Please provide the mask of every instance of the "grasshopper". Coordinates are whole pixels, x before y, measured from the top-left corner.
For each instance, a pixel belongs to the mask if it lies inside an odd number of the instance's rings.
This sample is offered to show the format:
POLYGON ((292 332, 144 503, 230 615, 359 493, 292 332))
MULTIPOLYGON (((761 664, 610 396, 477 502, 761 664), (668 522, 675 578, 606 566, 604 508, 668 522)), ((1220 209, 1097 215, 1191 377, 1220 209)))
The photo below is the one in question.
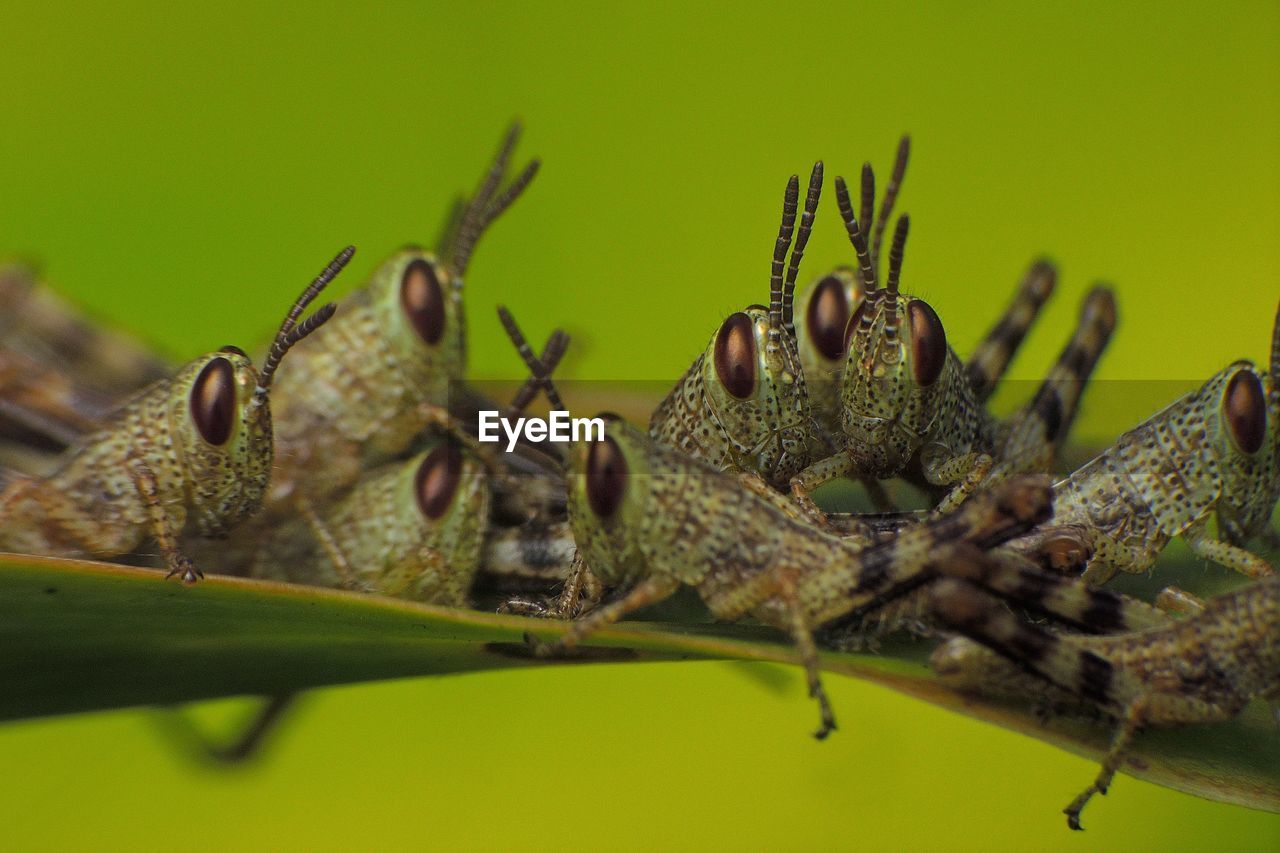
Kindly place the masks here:
MULTIPOLYGON (((931 576, 933 561, 949 555, 952 544, 971 543, 987 549, 1032 526, 1048 514, 1048 486, 1019 480, 956 512, 903 531, 893 541, 866 546, 812 527, 782 496, 743 488, 741 478, 665 445, 611 415, 600 416, 607 422, 604 440, 568 444, 565 476, 570 524, 579 555, 554 614, 566 617, 591 609, 558 640, 533 644, 542 657, 573 648, 599 629, 643 607, 666 599, 682 585, 693 586, 714 616, 729 621, 749 614, 790 633, 805 668, 810 695, 819 703, 821 723, 814 736, 824 739, 836 726, 821 681, 813 628, 915 588, 931 576), (604 587, 621 591, 620 596, 596 608, 582 597, 596 597, 604 587)), ((526 356, 534 376, 545 377, 545 368, 526 356)))
MULTIPOLYGON (((925 301, 900 294, 898 288, 910 219, 901 215, 895 228, 885 288, 876 290, 876 272, 843 178, 836 177, 837 203, 859 260, 861 277, 867 284, 866 295, 846 328, 847 353, 840 395, 844 449, 793 477, 791 490, 799 503, 811 508, 810 490, 843 474, 880 479, 901 475, 929 490, 945 490, 938 510, 952 509, 985 482, 997 462, 1001 478, 1017 471, 1042 470, 1064 437, 1080 393, 1113 330, 1115 321, 1114 301, 1108 288, 1097 288, 1087 296, 1082 309, 1081 324, 1050 375, 1045 400, 1037 399, 1016 426, 1002 435, 998 421, 984 409, 970 377, 949 345, 939 316, 925 301)), ((864 168, 864 198, 873 179, 864 168)))
POLYGON ((811 462, 812 423, 804 374, 796 347, 793 320, 794 286, 821 193, 824 166, 819 161, 813 168, 799 228, 795 225, 799 196, 799 177, 792 174, 785 189, 782 219, 772 260, 769 307, 753 305, 726 318, 709 344, 650 417, 649 433, 656 439, 715 466, 759 475, 768 484, 785 490, 793 476, 811 462))
MULTIPOLYGON (((1064 809, 1070 828, 1080 830, 1080 813, 1095 793, 1106 793, 1135 735, 1143 728, 1231 720, 1254 698, 1280 698, 1280 577, 1272 576, 1211 600, 1201 612, 1174 623, 1138 631, 1099 636, 1055 635, 1017 617, 971 581, 948 578, 933 587, 933 609, 951 626, 1061 691, 1097 708, 1118 722, 1117 728, 1096 780, 1064 809)), ((1063 579, 1046 573, 1039 582, 1042 589, 1063 583, 1063 579)))
POLYGON ((308 305, 348 262, 355 249, 348 247, 307 287, 289 311, 259 371, 242 351, 231 346, 191 361, 172 378, 152 384, 122 406, 105 425, 74 447, 59 468, 47 477, 15 477, 0 491, 0 548, 27 553, 66 556, 116 557, 130 552, 150 536, 163 551, 169 577, 180 575, 188 584, 203 576, 179 545, 179 536, 187 529, 206 537, 220 536, 259 509, 271 475, 273 448, 269 394, 280 363, 291 348, 331 318, 335 308, 328 304, 299 322, 308 305))
MULTIPOLYGON (((490 530, 490 516, 496 496, 492 493, 499 480, 490 474, 491 463, 453 437, 444 437, 408 461, 393 462, 367 471, 350 491, 320 508, 308 511, 265 536, 267 540, 256 547, 249 575, 312 585, 340 587, 454 606, 466 606, 490 530)), ((540 360, 548 372, 555 367, 567 348, 568 336, 557 330, 549 340, 540 360)), ((512 417, 530 402, 541 384, 532 378, 518 391, 507 411, 512 417)))
MULTIPOLYGON (((834 437, 840 435, 840 389, 847 354, 845 332, 850 318, 860 306, 868 287, 858 267, 840 266, 799 291, 795 325, 798 351, 808 386, 808 394, 814 419, 823 435, 834 437)), ((1056 268, 1044 259, 1034 262, 1002 316, 975 348, 964 366, 977 403, 983 403, 989 398, 1056 285, 1056 268)), ((875 185, 871 164, 864 165, 860 222, 871 231, 870 262, 879 277, 882 240, 904 178, 910 152, 910 138, 904 135, 899 143, 893 169, 876 216, 874 209, 875 185)))
POLYGON ((1269 375, 1265 375, 1248 361, 1238 361, 1221 370, 1197 390, 1182 397, 1120 437, 1116 444, 1056 485, 1054 522, 1013 545, 1018 549, 1044 555, 1060 569, 1085 564, 1084 577, 1092 583, 1104 583, 1120 571, 1144 573, 1172 538, 1179 535, 1197 555, 1255 578, 1274 573, 1268 561, 1242 547, 1253 537, 1272 535, 1270 519, 1280 495, 1280 309, 1273 328, 1269 375), (1210 532, 1210 521, 1217 517, 1217 537, 1210 532))
POLYGON ((328 325, 295 355, 275 394, 279 466, 268 501, 270 505, 294 494, 316 503, 352 484, 363 469, 404 453, 427 424, 447 426, 450 386, 462 378, 465 367, 465 337, 462 293, 472 251, 487 229, 527 187, 540 165, 534 160, 505 188, 501 187, 520 129, 513 125, 473 197, 458 206, 442 236, 436 252, 409 247, 384 262, 364 285, 341 301, 338 320, 328 325))

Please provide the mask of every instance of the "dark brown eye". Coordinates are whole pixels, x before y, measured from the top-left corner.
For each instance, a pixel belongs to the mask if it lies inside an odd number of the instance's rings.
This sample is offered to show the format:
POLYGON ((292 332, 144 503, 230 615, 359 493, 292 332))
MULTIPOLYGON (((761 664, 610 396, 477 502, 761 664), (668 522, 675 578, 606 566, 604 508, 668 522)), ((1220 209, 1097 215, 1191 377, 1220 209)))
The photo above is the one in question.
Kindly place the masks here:
POLYGON ((221 446, 230 438, 236 406, 235 378, 232 364, 226 358, 216 357, 208 362, 198 375, 193 385, 189 399, 191 417, 204 440, 213 446, 221 446))
POLYGON ((912 337, 912 362, 914 375, 917 383, 922 386, 928 386, 937 380, 944 366, 947 349, 945 331, 937 314, 928 304, 920 300, 912 300, 907 307, 912 337))
POLYGON ((628 470, 626 460, 613 438, 606 436, 603 440, 592 444, 588 454, 586 470, 586 495, 591 509, 599 518, 607 520, 615 514, 625 495, 628 479, 628 470))
POLYGON ((443 445, 430 452, 420 465, 415 477, 415 494, 421 511, 428 519, 437 519, 443 516, 452 502, 460 480, 462 465, 462 457, 460 451, 452 445, 443 445))
POLYGON ((853 338, 862 322, 864 314, 871 309, 869 304, 869 300, 863 299, 860 303, 857 309, 849 319, 844 330, 843 341, 843 351, 847 352, 853 338))
POLYGON ((400 297, 403 310, 419 337, 427 344, 434 345, 442 338, 445 325, 445 304, 443 291, 434 268, 426 260, 416 259, 405 267, 400 286, 400 297))
POLYGON ((1248 370, 1240 370, 1233 375, 1228 384, 1224 401, 1224 408, 1232 439, 1239 450, 1246 454, 1256 453, 1262 446, 1266 430, 1266 404, 1262 385, 1256 374, 1248 370))
POLYGON ((828 360, 837 360, 843 355, 845 334, 850 312, 850 306, 841 280, 834 275, 825 277, 817 286, 808 305, 806 330, 816 349, 828 360))
POLYGON ((749 398, 754 391, 756 376, 756 351, 752 321, 749 315, 739 312, 726 319, 719 330, 714 347, 714 361, 718 379, 731 395, 739 399, 749 398))

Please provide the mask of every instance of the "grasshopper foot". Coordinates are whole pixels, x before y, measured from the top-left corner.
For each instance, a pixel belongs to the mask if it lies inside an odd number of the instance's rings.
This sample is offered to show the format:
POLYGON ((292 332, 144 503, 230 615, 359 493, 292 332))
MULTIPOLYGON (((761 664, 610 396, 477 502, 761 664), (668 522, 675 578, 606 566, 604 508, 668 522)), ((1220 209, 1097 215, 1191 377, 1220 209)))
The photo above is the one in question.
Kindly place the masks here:
POLYGON ((173 560, 170 568, 166 575, 166 580, 180 574, 181 582, 187 585, 193 585, 199 580, 204 578, 203 572, 196 568, 190 559, 184 556, 178 556, 173 560))

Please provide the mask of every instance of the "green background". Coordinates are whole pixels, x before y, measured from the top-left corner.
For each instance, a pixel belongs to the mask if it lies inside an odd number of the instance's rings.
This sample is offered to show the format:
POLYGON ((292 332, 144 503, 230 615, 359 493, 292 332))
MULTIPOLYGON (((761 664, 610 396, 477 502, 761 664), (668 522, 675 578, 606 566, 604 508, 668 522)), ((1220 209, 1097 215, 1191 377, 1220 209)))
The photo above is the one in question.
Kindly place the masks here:
MULTIPOLYGON (((1033 379, 1062 344, 1084 289, 1101 277, 1118 285, 1122 325, 1098 375, 1115 380, 1200 380, 1235 357, 1263 358, 1280 287, 1280 8, 1275 4, 959 4, 451 4, 174 6, 5 3, 0 10, 0 251, 39 257, 61 290, 181 358, 228 343, 260 343, 301 285, 344 243, 360 246, 342 293, 400 243, 430 241, 452 196, 472 186, 511 116, 525 119, 524 153, 544 157, 543 174, 478 249, 468 285, 475 376, 510 376, 514 360, 490 311, 503 300, 536 338, 558 323, 575 332, 574 378, 663 379, 678 376, 727 312, 763 298, 783 183, 823 157, 831 174, 853 175, 867 157, 885 172, 899 133, 912 132, 916 151, 902 201, 914 220, 903 285, 935 305, 961 354, 984 331, 1032 256, 1047 251, 1063 266, 1058 294, 1012 375, 1033 379)), ((794 672, 770 667, 703 663, 571 668, 436 679, 326 691, 303 708, 264 762, 234 773, 204 769, 172 750, 144 711, 4 726, 0 731, 0 840, 111 847, 580 846, 1159 848, 1277 848, 1280 818, 1202 801, 1123 777, 1085 813, 1086 835, 1069 835, 1057 810, 1093 776, 1093 765, 1040 744, 843 679, 828 684, 843 727, 827 744, 807 738, 813 711, 794 672)), ((827 197, 801 277, 850 256, 827 197)), ((1134 419, 1095 403, 1084 432, 1103 438, 1134 419)), ((228 724, 241 708, 225 702, 201 714, 228 724)))

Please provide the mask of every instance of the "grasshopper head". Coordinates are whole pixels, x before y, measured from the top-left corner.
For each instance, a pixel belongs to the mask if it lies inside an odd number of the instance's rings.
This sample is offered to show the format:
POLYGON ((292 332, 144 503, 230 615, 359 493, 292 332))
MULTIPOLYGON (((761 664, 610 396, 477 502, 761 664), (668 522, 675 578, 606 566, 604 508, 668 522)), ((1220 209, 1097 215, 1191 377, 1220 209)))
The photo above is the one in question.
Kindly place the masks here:
POLYGON ((461 378, 465 368, 465 335, 461 280, 449 266, 432 253, 409 247, 394 255, 376 271, 369 284, 369 295, 377 320, 377 334, 383 336, 396 369, 389 377, 383 364, 369 364, 380 375, 374 381, 383 383, 395 381, 419 397, 419 401, 445 405, 450 382, 461 378))
POLYGON ((455 443, 445 440, 407 462, 392 463, 381 473, 363 479, 343 501, 344 511, 333 534, 356 571, 374 572, 365 578, 380 592, 424 602, 461 606, 467 604, 467 596, 479 562, 489 511, 489 480, 483 465, 460 449, 455 443))
POLYGON ((246 355, 237 349, 229 347, 190 362, 174 379, 170 419, 176 426, 176 440, 191 501, 191 517, 201 535, 218 536, 258 509, 269 480, 273 451, 270 408, 255 401, 260 376, 246 355))
POLYGON ((802 368, 809 386, 810 399, 816 410, 819 398, 828 397, 834 399, 838 394, 838 384, 843 373, 845 358, 845 332, 850 317, 862 303, 865 289, 854 267, 842 266, 813 282, 801 291, 797 301, 800 307, 795 316, 796 342, 802 368))
MULTIPOLYGON (((775 486, 783 486, 808 463, 809 435, 812 419, 793 323, 793 299, 795 282, 821 193, 824 166, 820 161, 813 166, 799 228, 795 227, 799 201, 799 177, 792 174, 785 189, 782 219, 772 259, 769 306, 754 305, 728 316, 694 368, 670 393, 668 400, 678 397, 692 399, 698 424, 651 423, 654 433, 685 447, 689 436, 671 433, 697 431, 694 443, 703 450, 703 460, 722 467, 731 466, 758 473, 775 486)), ((667 411, 666 403, 658 411, 667 411)))
POLYGON ((936 416, 934 399, 945 385, 945 373, 949 363, 953 372, 959 368, 947 345, 945 330, 935 311, 925 301, 899 293, 898 286, 909 220, 903 215, 895 229, 886 287, 875 290, 873 273, 863 274, 870 285, 845 329, 846 352, 840 397, 842 425, 849 451, 866 457, 858 459, 860 469, 882 477, 897 472, 918 448, 936 416))
POLYGON ((1241 542, 1260 533, 1268 524, 1280 494, 1280 314, 1278 310, 1268 375, 1264 374, 1248 362, 1238 362, 1221 371, 1206 384, 1201 396, 1213 409, 1206 413, 1206 422, 1223 480, 1218 513, 1220 526, 1228 541, 1241 542))
POLYGON ((566 478, 569 518, 580 555, 601 581, 609 586, 626 585, 640 580, 647 570, 646 562, 637 544, 637 535, 645 526, 652 483, 650 464, 651 439, 614 415, 601 414, 606 423, 604 438, 599 441, 578 442, 570 448, 566 478))
POLYGON ((806 433, 811 419, 805 380, 792 334, 772 335, 769 312, 758 304, 729 316, 722 324, 702 359, 701 380, 710 410, 728 442, 730 453, 740 468, 761 473, 771 483, 785 485, 805 464, 806 433))
POLYGON ((275 373, 291 348, 333 317, 334 306, 329 303, 298 323, 307 307, 349 261, 355 250, 348 246, 308 285, 290 309, 265 357, 261 371, 256 371, 245 352, 230 346, 187 364, 170 386, 169 420, 176 433, 172 436, 189 497, 192 518, 201 535, 218 536, 260 507, 270 476, 274 441, 269 395, 275 373))

